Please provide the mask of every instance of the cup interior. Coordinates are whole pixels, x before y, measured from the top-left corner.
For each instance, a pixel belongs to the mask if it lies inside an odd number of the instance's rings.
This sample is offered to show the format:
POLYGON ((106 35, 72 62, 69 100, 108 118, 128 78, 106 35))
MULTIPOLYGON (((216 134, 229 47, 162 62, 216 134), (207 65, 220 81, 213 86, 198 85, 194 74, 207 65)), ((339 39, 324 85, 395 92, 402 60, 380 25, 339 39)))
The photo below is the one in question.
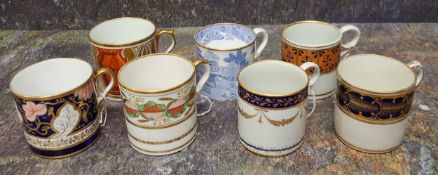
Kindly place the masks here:
POLYGON ((176 55, 168 54, 154 54, 141 57, 124 65, 119 71, 118 80, 121 86, 131 89, 142 91, 146 91, 150 92, 155 91, 161 91, 176 87, 191 79, 194 74, 195 70, 193 63, 189 60, 180 56, 176 55))
POLYGON ((284 28, 283 35, 284 39, 291 43, 299 46, 312 47, 317 47, 331 45, 336 43, 340 41, 342 36, 341 32, 337 27, 332 24, 316 21, 304 21, 289 25, 285 30, 284 28))
POLYGON ((90 39, 94 42, 109 45, 120 45, 127 44, 139 41, 146 38, 154 33, 156 28, 153 23, 148 20, 140 18, 128 17, 124 17, 122 18, 117 18, 113 19, 103 22, 92 28, 89 34, 90 39))
POLYGON ((246 26, 238 24, 223 23, 217 23, 219 24, 214 24, 206 27, 197 32, 194 37, 196 42, 200 45, 205 47, 214 49, 219 50, 224 50, 235 49, 245 47, 254 42, 256 38, 256 36, 252 29, 246 26))
POLYGON ((306 87, 308 83, 308 78, 305 72, 300 68, 292 64, 281 61, 268 60, 270 61, 260 61, 250 65, 242 70, 239 75, 238 80, 241 86, 247 90, 260 95, 269 96, 279 96, 290 95, 297 92, 302 89, 306 87))
POLYGON ((348 83, 355 87, 375 92, 379 92, 383 93, 388 92, 393 92, 405 89, 415 84, 415 75, 412 70, 403 63, 397 60, 387 57, 378 55, 370 54, 363 54, 351 56, 341 61, 338 67, 338 73, 341 78, 348 83))
POLYGON ((76 88, 87 82, 92 74, 92 68, 88 63, 82 60, 71 58, 56 58, 43 61, 32 65, 24 69, 16 74, 11 81, 10 88, 14 94, 17 94, 21 96, 32 97, 45 97, 52 96, 67 92, 76 88))

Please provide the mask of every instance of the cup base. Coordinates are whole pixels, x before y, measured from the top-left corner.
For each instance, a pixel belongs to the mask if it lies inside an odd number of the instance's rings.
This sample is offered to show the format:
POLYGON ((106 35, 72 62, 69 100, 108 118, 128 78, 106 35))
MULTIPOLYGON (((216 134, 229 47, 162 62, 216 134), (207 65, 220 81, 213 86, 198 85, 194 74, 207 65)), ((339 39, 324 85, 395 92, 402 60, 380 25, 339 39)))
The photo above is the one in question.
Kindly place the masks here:
POLYGON ((244 147, 249 151, 257 155, 273 158, 276 157, 280 157, 288 155, 294 152, 295 151, 302 145, 303 139, 301 139, 298 143, 287 149, 279 150, 267 150, 251 145, 246 142, 241 138, 239 138, 239 140, 244 147))
POLYGON ((119 95, 108 94, 107 99, 113 101, 120 102, 121 100, 121 96, 119 95))
POLYGON ((73 156, 78 154, 84 151, 96 143, 100 135, 100 133, 99 128, 92 136, 83 142, 73 147, 62 150, 52 151, 47 151, 38 149, 31 146, 30 147, 32 151, 33 154, 41 158, 50 159, 59 159, 73 156))
POLYGON ((180 151, 186 148, 192 144, 196 137, 196 133, 189 141, 176 148, 168 150, 158 151, 152 151, 143 149, 136 146, 130 141, 130 144, 133 149, 141 153, 146 155, 157 156, 161 156, 168 155, 179 152, 180 151))
MULTIPOLYGON (((315 96, 316 100, 320 101, 325 100, 331 97, 335 94, 335 89, 326 93, 320 94, 315 94, 315 96)), ((309 92, 309 96, 308 100, 312 100, 313 98, 313 96, 312 98, 310 93, 309 92)))
POLYGON ((391 152, 397 149, 400 145, 395 146, 395 147, 384 150, 370 150, 358 147, 351 144, 346 141, 340 137, 336 131, 335 132, 335 133, 338 139, 345 145, 350 148, 360 152, 374 154, 382 154, 391 152))

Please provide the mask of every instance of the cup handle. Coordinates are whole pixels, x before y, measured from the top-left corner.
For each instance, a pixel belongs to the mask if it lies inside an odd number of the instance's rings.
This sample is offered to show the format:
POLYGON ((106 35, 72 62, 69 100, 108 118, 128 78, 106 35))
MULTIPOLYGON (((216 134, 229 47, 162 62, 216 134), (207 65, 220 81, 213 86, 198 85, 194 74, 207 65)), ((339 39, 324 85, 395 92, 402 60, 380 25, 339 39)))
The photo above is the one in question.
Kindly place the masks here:
POLYGON ((341 43, 341 45, 345 50, 341 52, 341 58, 343 58, 347 57, 350 53, 352 48, 358 43, 360 36, 360 31, 356 26, 352 25, 345 25, 340 28, 341 34, 344 35, 344 33, 348 32, 349 31, 353 31, 354 33, 354 38, 350 41, 346 43, 341 43))
POLYGON ((418 86, 422 80, 423 78, 423 68, 422 64, 418 61, 415 60, 410 62, 407 65, 409 68, 413 70, 416 74, 416 86, 418 86))
POLYGON ((199 59, 197 60, 193 60, 193 62, 195 66, 196 67, 197 67, 201 64, 204 64, 206 66, 206 70, 199 80, 196 87, 196 91, 197 93, 200 92, 200 91, 207 81, 209 77, 210 73, 210 67, 208 63, 208 60, 203 59, 199 59))
POLYGON ((307 118, 311 116, 314 111, 316 107, 316 99, 313 89, 312 91, 312 86, 315 84, 318 79, 320 75, 320 70, 317 64, 316 64, 312 62, 307 62, 303 64, 299 67, 305 71, 309 69, 313 69, 314 72, 313 73, 310 78, 309 83, 309 88, 312 95, 312 102, 313 106, 311 111, 307 114, 307 118))
MULTIPOLYGON (((195 67, 197 67, 201 64, 205 64, 203 65, 206 66, 206 69, 204 73, 199 80, 196 87, 196 92, 197 94, 200 92, 207 81, 209 77, 210 73, 210 67, 208 63, 208 60, 202 59, 196 59, 198 60, 193 60, 195 67)), ((211 99, 204 95, 200 94, 200 96, 204 98, 208 101, 209 105, 209 108, 205 111, 201 113, 197 114, 197 116, 202 116, 206 114, 211 110, 213 103, 211 100, 211 99)))
POLYGON ((254 28, 253 30, 255 33, 257 35, 261 33, 263 38, 263 39, 260 45, 257 49, 255 54, 255 58, 256 60, 258 56, 259 56, 266 46, 268 41, 268 34, 266 30, 262 28, 254 28))
POLYGON ((160 39, 163 34, 167 34, 171 38, 171 42, 172 41, 170 46, 166 49, 165 53, 167 53, 171 52, 174 48, 176 44, 176 38, 175 40, 174 30, 168 29, 159 29, 157 33, 158 40, 157 45, 160 45, 158 44, 160 39))
MULTIPOLYGON (((106 122, 107 117, 107 113, 105 103, 103 106, 102 104, 106 98, 108 94, 113 87, 115 82, 115 78, 114 74, 111 69, 107 68, 100 68, 96 70, 94 77, 95 80, 100 76, 104 74, 106 74, 110 76, 111 77, 111 81, 103 91, 104 92, 99 92, 99 94, 97 94, 97 102, 99 109, 99 113, 100 117, 99 122, 101 126, 104 126, 106 122)), ((96 86, 97 81, 95 81, 95 89, 97 89, 97 84, 96 86)))

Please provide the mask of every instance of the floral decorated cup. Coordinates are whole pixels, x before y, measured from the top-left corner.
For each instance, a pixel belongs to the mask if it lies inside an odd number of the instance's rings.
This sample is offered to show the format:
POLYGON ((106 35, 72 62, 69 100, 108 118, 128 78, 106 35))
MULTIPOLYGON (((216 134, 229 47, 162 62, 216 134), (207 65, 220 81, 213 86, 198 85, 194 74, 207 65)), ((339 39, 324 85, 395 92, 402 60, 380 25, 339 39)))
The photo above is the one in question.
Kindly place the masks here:
POLYGON ((94 74, 90 64, 82 60, 71 58, 56 58, 39 62, 28 67, 17 73, 10 82, 10 88, 13 95, 19 118, 25 130, 24 135, 32 150, 36 155, 47 158, 60 158, 70 156, 78 153, 84 150, 94 143, 99 133, 99 127, 105 124, 106 118, 106 109, 101 104, 112 87, 114 83, 114 77, 112 71, 106 68, 100 68, 94 74), (105 90, 101 93, 97 93, 95 89, 95 79, 99 76, 105 74, 112 78, 105 90))
POLYGON ((288 25, 282 32, 282 41, 281 56, 282 60, 298 65, 298 66, 306 62, 313 62, 317 64, 321 70, 321 75, 318 81, 313 87, 317 99, 324 99, 330 97, 335 93, 336 85, 336 69, 340 60, 348 55, 353 47, 357 44, 360 36, 360 31, 355 25, 346 25, 339 28, 332 24, 320 21, 300 21, 288 25), (354 37, 350 41, 343 43, 341 41, 345 33, 350 31, 354 33, 354 37), (341 51, 341 47, 346 50, 341 51))
POLYGON ((397 148, 402 142, 408 121, 408 116, 413 99, 415 90, 421 81, 423 76, 423 72, 422 65, 417 61, 413 61, 407 64, 403 63, 398 60, 380 55, 368 54, 361 54, 351 56, 341 61, 338 67, 338 85, 336 93, 336 103, 334 113, 334 124, 336 133, 339 139, 348 146, 357 150, 370 153, 382 153, 389 152, 397 148))
MULTIPOLYGON (((92 28, 88 36, 90 41, 92 50, 96 65, 99 67, 110 68, 116 75, 122 66, 129 61, 141 56, 158 52, 160 38, 164 33, 170 36, 172 42, 164 52, 168 53, 172 51, 175 46, 176 41, 175 40, 174 31, 169 29, 157 29, 153 22, 146 19, 133 17, 122 17, 105 21, 92 28)), ((109 99, 117 101, 120 101, 120 94, 118 86, 114 86, 109 95, 109 99)), ((111 79, 109 76, 104 76, 103 82, 106 86, 111 79)))
MULTIPOLYGON (((260 28, 252 29, 243 25, 231 23, 217 23, 205 27, 200 30, 193 36, 196 44, 196 54, 198 58, 207 59, 211 68, 211 74, 202 92, 202 93, 213 99, 221 101, 229 101, 237 99, 237 74, 242 68, 251 63, 258 57, 265 47, 268 41, 268 34, 264 29, 260 28), (256 35, 262 34, 263 39, 256 51, 256 35)), ((203 74, 204 70, 201 68, 198 72, 200 76, 203 74)))
POLYGON ((132 147, 136 150, 144 154, 153 155, 163 155, 175 153, 191 144, 196 136, 197 120, 197 116, 203 114, 198 114, 196 102, 197 94, 202 88, 209 76, 209 68, 206 60, 199 60, 191 61, 181 56, 173 54, 151 54, 139 58, 124 65, 121 69, 118 76, 119 84, 122 96, 122 100, 129 140, 132 147), (205 64, 206 68, 204 74, 196 84, 195 68, 200 64, 205 64))
POLYGON ((237 101, 238 105, 238 129, 240 141, 246 149, 256 154, 269 157, 274 157, 286 155, 299 148, 303 141, 305 129, 305 124, 308 117, 314 112, 316 98, 313 94, 313 108, 307 115, 304 105, 308 96, 308 91, 312 85, 316 82, 319 76, 319 68, 315 63, 309 62, 303 64, 299 67, 293 64, 281 61, 273 60, 266 60, 254 63, 242 69, 238 77, 239 89, 238 87, 239 97, 237 101), (313 70, 313 74, 309 77, 305 71, 311 69, 313 70))

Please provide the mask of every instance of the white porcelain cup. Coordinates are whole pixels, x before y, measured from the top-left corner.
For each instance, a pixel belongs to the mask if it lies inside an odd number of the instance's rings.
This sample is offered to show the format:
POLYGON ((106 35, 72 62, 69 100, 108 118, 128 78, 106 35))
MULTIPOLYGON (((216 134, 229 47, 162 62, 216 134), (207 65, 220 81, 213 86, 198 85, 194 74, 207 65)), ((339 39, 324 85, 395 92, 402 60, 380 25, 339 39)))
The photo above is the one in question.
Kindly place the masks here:
MULTIPOLYGON (((209 67, 206 60, 198 60, 192 61, 175 54, 151 54, 139 58, 126 64, 120 69, 118 77, 119 86, 122 98, 123 107, 129 139, 132 147, 139 152, 150 155, 164 155, 174 153, 190 145, 193 141, 196 135, 197 119, 198 115, 196 101, 197 94, 202 88, 209 76, 209 67), (195 67, 203 63, 206 66, 204 74, 196 84, 195 67)), ((210 105, 209 109, 211 109, 211 100, 210 105)))
POLYGON ((318 65, 321 71, 320 77, 314 86, 312 87, 315 93, 317 99, 322 99, 330 97, 334 94, 336 86, 336 68, 340 60, 348 55, 350 51, 358 42, 360 35, 359 29, 353 25, 346 25, 339 28, 332 24, 319 21, 300 21, 288 25, 282 32, 282 47, 281 52, 282 60, 298 65, 300 65, 306 62, 313 62, 318 65), (355 35, 350 41, 343 43, 341 41, 345 33, 350 31, 355 35), (346 50, 341 51, 342 47, 346 50))
POLYGON ((407 124, 407 119, 413 99, 415 89, 419 84, 423 76, 423 72, 422 65, 417 61, 413 61, 407 64, 405 64, 395 59, 379 55, 369 54, 359 54, 347 58, 341 61, 338 67, 338 84, 336 96, 336 102, 334 115, 335 129, 339 139, 347 145, 357 150, 370 153, 382 153, 391 151, 397 148, 402 142, 407 124))
POLYGON ((314 63, 309 62, 303 64, 299 67, 293 64, 281 61, 273 60, 267 60, 254 63, 244 68, 238 76, 239 89, 238 90, 239 96, 238 101, 238 126, 239 138, 244 147, 250 151, 259 155, 271 157, 282 156, 290 153, 299 148, 303 140, 306 120, 312 113, 315 107, 315 97, 313 100, 313 107, 311 112, 307 115, 304 105, 308 96, 308 89, 315 83, 319 76, 319 67, 314 63), (315 72, 309 77, 305 71, 311 69, 315 72))

